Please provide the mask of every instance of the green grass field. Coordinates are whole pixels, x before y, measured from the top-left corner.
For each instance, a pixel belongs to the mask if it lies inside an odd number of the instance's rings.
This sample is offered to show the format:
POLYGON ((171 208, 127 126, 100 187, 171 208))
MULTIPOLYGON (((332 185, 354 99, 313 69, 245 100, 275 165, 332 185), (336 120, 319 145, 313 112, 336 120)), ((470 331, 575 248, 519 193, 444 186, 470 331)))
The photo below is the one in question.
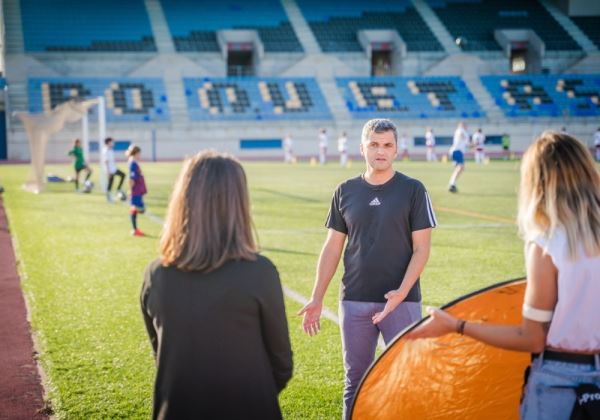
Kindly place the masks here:
MULTIPOLYGON (((139 292, 144 268, 157 254, 160 223, 145 216, 139 220, 140 228, 149 235, 144 238, 131 238, 126 204, 107 204, 99 191, 90 195, 73 193, 73 184, 49 184, 46 193, 33 195, 20 190, 29 170, 27 166, 2 165, 0 169, 0 183, 7 189, 3 196, 16 249, 22 281, 39 347, 41 364, 47 376, 45 384, 57 419, 149 418, 151 408, 154 365, 139 309, 139 292)), ((499 281, 524 275, 523 247, 514 224, 519 163, 502 161, 479 167, 470 162, 459 183, 459 195, 446 192, 447 180, 452 169, 450 163, 398 162, 397 169, 422 181, 431 195, 439 225, 434 231, 431 257, 422 277, 424 305, 441 305, 461 295, 499 281)), ((316 263, 326 232, 323 226, 333 191, 338 182, 361 173, 364 164, 355 162, 352 168, 342 169, 333 163, 321 168, 304 164, 288 166, 277 163, 245 163, 251 190, 252 210, 262 250, 278 267, 283 284, 306 297, 310 296, 316 263)), ((332 419, 340 417, 343 373, 339 332, 334 322, 324 321, 322 332, 312 339, 301 332, 301 319, 295 315, 302 305, 286 297, 287 313, 294 354, 294 377, 279 398, 286 419, 332 419)), ((181 166, 176 163, 142 163, 148 185, 147 208, 158 217, 164 217, 171 188, 181 166)), ((336 313, 341 266, 326 296, 326 307, 336 313)), ((47 172, 65 176, 70 175, 71 165, 48 166, 47 172)), ((93 178, 97 184, 97 168, 93 178)))

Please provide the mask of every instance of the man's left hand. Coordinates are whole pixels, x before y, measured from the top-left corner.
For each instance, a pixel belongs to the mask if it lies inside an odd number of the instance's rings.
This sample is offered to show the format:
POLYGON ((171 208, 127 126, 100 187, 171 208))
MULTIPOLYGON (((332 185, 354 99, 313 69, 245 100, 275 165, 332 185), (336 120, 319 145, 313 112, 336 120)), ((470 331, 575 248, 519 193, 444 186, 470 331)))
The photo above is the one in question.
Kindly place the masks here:
POLYGON ((392 290, 385 294, 384 296, 387 300, 386 304, 383 311, 376 313, 372 318, 373 324, 377 324, 380 322, 400 304, 405 298, 400 292, 399 290, 392 290))

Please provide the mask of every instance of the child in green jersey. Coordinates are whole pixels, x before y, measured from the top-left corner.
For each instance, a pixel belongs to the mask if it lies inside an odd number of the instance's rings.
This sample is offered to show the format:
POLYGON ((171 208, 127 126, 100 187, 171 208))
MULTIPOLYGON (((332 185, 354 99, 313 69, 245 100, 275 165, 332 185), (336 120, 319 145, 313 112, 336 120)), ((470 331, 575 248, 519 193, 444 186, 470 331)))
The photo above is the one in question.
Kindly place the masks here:
POLYGON ((76 191, 79 191, 79 175, 82 170, 86 171, 85 181, 88 181, 91 175, 92 171, 90 167, 87 164, 84 159, 83 151, 81 147, 81 141, 78 139, 76 139, 73 148, 68 153, 69 156, 73 156, 75 158, 74 162, 75 174, 75 185, 76 191))

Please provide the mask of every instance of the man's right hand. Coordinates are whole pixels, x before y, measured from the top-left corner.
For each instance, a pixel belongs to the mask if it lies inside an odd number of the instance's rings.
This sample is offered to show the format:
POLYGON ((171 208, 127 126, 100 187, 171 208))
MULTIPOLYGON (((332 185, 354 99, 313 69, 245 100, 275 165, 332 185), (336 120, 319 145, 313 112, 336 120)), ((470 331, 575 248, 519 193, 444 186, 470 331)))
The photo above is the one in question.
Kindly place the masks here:
POLYGON ((313 336, 317 334, 320 330, 320 318, 322 310, 322 302, 311 300, 296 314, 300 316, 304 314, 303 323, 303 329, 309 336, 313 336))

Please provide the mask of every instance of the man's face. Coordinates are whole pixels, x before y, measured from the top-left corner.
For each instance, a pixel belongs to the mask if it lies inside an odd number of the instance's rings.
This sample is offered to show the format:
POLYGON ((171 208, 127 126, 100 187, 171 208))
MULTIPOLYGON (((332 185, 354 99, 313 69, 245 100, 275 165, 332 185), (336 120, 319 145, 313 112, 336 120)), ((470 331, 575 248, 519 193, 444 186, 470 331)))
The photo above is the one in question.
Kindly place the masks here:
POLYGON ((368 141, 362 141, 360 144, 360 149, 361 155, 365 157, 365 161, 369 167, 377 171, 386 171, 391 167, 397 155, 397 147, 393 132, 392 130, 379 133, 372 132, 368 141))

